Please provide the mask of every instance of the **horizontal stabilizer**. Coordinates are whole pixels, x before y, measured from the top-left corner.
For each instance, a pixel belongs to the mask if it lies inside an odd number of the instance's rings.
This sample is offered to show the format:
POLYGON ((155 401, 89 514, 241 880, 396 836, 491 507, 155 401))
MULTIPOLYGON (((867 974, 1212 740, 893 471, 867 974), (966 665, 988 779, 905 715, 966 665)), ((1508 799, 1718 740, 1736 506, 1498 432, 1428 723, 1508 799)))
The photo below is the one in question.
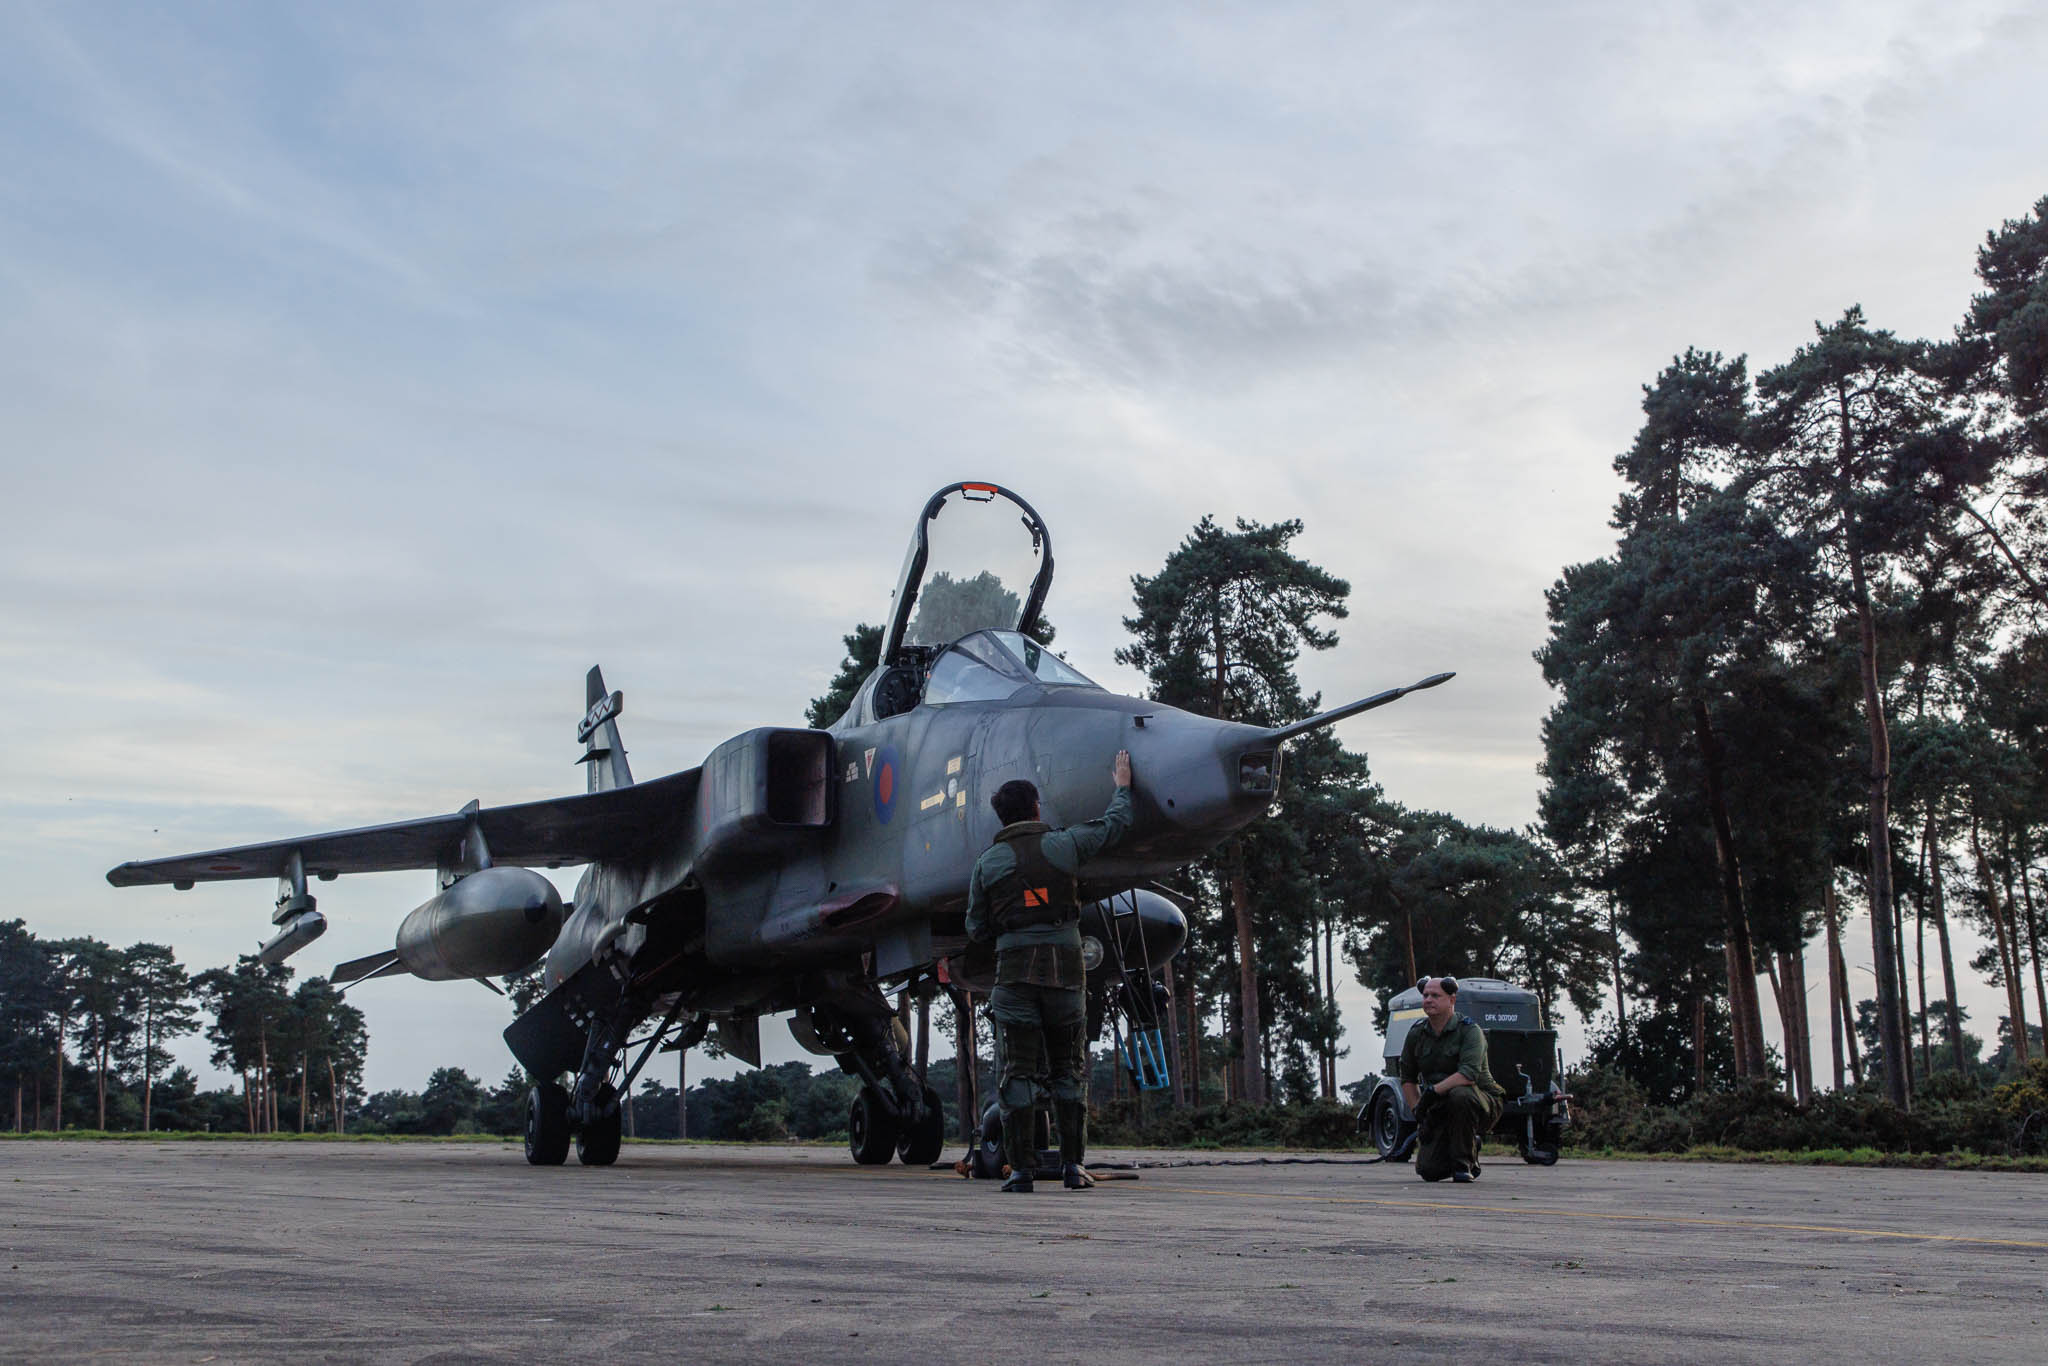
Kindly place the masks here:
POLYGON ((394 975, 405 971, 396 949, 389 949, 337 965, 330 976, 330 981, 336 986, 344 989, 360 982, 383 976, 394 975))

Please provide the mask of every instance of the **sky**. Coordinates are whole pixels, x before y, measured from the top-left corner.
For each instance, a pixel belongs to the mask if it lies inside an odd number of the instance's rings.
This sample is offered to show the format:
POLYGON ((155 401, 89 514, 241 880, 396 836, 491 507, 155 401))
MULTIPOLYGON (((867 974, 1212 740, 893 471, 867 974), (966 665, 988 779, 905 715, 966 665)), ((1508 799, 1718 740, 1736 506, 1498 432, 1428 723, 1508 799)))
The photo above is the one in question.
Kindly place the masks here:
MULTIPOLYGON (((1601 556, 1643 385, 1688 344, 1775 364, 1851 304, 1903 335, 1946 336, 1969 301, 1975 245, 2048 191, 2048 13, 2024 3, 1758 5, 939 4, 24 4, 0 8, 0 484, 14 513, 0 545, 0 867, 32 931, 171 943, 195 968, 227 962, 268 934, 269 883, 114 891, 104 871, 143 858, 578 791, 583 671, 602 662, 640 778, 693 766, 722 738, 761 724, 800 724, 855 621, 880 621, 913 517, 932 489, 968 477, 1016 488, 1049 522, 1059 565, 1047 610, 1074 665, 1121 692, 1142 682, 1113 661, 1134 575, 1153 572, 1200 518, 1304 521, 1295 549, 1353 586, 1338 645, 1301 668, 1329 705, 1450 668, 1456 682, 1339 726, 1395 800, 1509 828, 1535 818, 1545 591, 1565 565, 1601 556)), ((364 985, 371 1088, 416 1087, 440 1064, 503 1076, 505 1005, 478 986, 395 979, 364 985)), ((329 933, 294 962, 306 973, 382 948, 433 880, 397 872, 317 885, 329 933)), ((1376 1065, 1366 990, 1348 984, 1346 1081, 1376 1065)), ((2003 1010, 1989 987, 1964 996, 1981 1028, 2003 1010)), ((178 1056, 213 1078, 197 1037, 178 1056)))

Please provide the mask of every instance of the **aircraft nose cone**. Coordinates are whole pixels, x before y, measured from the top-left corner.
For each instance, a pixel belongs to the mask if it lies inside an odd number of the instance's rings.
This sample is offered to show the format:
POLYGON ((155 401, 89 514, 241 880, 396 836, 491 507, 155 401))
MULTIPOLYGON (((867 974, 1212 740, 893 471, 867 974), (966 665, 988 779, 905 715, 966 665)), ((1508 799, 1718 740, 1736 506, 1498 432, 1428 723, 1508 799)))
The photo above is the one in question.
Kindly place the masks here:
POLYGON ((1267 808, 1277 795, 1280 766, 1279 747, 1259 728, 1173 712, 1150 717, 1131 743, 1139 799, 1146 815, 1168 826, 1191 832, 1227 831, 1247 824, 1267 808))

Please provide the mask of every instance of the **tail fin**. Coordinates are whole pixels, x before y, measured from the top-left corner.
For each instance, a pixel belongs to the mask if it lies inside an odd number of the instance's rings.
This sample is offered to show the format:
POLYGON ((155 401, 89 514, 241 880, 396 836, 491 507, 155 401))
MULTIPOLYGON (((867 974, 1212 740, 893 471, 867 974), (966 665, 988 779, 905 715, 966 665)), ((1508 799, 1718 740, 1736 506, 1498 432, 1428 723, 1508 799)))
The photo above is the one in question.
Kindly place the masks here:
POLYGON ((579 762, 588 765, 588 792, 594 793, 633 785, 633 781, 616 719, 623 711, 623 692, 607 693, 600 667, 592 666, 586 678, 587 713, 577 727, 577 738, 585 743, 587 750, 579 762))

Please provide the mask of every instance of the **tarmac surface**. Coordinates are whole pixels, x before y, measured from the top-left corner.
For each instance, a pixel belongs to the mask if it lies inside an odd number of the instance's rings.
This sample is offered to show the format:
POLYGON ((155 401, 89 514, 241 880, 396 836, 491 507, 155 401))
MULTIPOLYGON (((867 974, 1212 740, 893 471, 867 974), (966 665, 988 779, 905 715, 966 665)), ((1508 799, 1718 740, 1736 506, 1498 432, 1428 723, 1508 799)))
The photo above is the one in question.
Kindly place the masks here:
MULTIPOLYGON (((509 1143, 0 1142, 0 1358, 10 1361, 118 1357, 173 1361, 745 1360, 750 1362, 1337 1361, 2048 1361, 2048 1179, 2038 1175, 1575 1161, 1544 1169, 1495 1160, 1472 1186, 1422 1185, 1407 1166, 1311 1164, 1161 1167, 1078 1194, 1043 1184, 1028 1198, 923 1169, 855 1167, 840 1149, 630 1145, 613 1169, 532 1169, 509 1143)), ((1215 1160, 1225 1154, 1102 1154, 1098 1158, 1215 1160)))

